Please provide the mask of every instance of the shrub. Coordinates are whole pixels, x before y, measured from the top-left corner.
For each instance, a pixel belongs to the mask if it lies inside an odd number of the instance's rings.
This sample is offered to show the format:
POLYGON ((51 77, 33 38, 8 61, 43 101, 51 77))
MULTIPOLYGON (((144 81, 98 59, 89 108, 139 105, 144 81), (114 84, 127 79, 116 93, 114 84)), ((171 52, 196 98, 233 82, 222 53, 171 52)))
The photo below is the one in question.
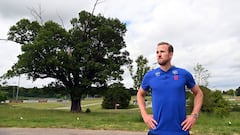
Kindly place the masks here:
MULTIPOLYGON (((201 110, 203 112, 212 113, 216 114, 216 115, 221 117, 228 116, 231 110, 230 105, 230 103, 223 98, 221 92, 219 91, 212 91, 206 87, 201 86, 202 92, 203 90, 204 97, 203 104, 201 110)), ((190 96, 189 108, 193 108, 193 96, 190 96)))
POLYGON ((0 102, 7 100, 7 93, 5 92, 0 91, 0 102))
POLYGON ((90 113, 91 111, 88 107, 86 110, 86 113, 90 113))
POLYGON ((105 109, 113 109, 115 108, 120 109, 124 109, 128 107, 129 105, 130 99, 131 101, 131 96, 128 90, 127 90, 123 87, 118 87, 120 86, 116 87, 115 87, 108 89, 107 93, 105 95, 102 103, 102 107, 105 109))

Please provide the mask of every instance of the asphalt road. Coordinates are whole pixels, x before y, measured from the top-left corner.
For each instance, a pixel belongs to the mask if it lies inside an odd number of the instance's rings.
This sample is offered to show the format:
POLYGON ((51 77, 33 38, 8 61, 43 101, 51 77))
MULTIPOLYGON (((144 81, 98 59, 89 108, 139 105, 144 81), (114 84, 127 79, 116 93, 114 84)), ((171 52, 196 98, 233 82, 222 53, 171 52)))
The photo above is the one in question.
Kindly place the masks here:
POLYGON ((141 132, 123 131, 119 131, 101 130, 91 130, 73 129, 55 128, 0 128, 0 135, 147 135, 147 132, 141 132))

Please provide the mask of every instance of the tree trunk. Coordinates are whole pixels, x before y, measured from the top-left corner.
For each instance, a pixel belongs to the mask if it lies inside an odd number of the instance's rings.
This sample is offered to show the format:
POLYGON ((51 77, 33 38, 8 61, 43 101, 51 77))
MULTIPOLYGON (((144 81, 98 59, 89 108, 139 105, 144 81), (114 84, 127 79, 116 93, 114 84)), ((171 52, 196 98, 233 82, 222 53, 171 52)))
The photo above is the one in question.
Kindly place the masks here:
POLYGON ((80 98, 74 99, 76 98, 71 98, 71 112, 76 112, 77 113, 82 112, 81 103, 81 99, 80 98))

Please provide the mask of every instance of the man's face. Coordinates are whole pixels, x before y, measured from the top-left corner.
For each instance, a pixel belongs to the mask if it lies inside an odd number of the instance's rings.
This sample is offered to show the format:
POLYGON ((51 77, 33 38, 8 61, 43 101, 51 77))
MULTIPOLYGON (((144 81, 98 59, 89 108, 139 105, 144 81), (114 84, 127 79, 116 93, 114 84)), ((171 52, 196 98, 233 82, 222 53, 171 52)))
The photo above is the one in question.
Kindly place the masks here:
POLYGON ((168 51, 168 45, 160 45, 158 46, 157 47, 157 52, 156 50, 157 57, 157 61, 159 65, 163 66, 169 63, 170 63, 171 59, 173 55, 173 53, 168 51))

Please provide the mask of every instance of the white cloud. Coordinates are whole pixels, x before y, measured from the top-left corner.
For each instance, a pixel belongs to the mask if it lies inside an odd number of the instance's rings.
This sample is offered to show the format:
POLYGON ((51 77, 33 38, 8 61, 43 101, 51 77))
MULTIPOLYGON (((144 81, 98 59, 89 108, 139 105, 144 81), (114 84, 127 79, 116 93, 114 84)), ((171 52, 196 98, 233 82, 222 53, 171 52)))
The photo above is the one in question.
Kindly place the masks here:
MULTIPOLYGON (((150 67, 156 61, 155 52, 156 44, 161 41, 166 41, 172 43, 175 48, 175 52, 173 60, 174 65, 185 68, 193 73, 193 67, 198 63, 202 64, 210 72, 212 76, 209 80, 210 87, 217 89, 222 89, 226 90, 232 88, 234 89, 240 86, 240 53, 238 53, 240 40, 240 18, 238 14, 240 11, 239 7, 240 1, 236 0, 227 1, 221 0, 214 0, 210 1, 206 0, 199 1, 193 0, 175 0, 171 1, 165 0, 141 0, 143 1, 135 0, 128 1, 126 0, 102 0, 102 3, 98 4, 95 10, 94 14, 100 13, 107 17, 118 18, 123 22, 127 23, 127 31, 125 39, 127 45, 127 49, 130 53, 132 59, 134 60, 141 54, 148 58, 150 67)), ((48 1, 46 0, 23 0, 19 1, 9 0, 0 2, 0 24, 1 28, 0 33, 0 38, 5 38, 9 27, 14 24, 23 17, 33 18, 28 8, 33 8, 38 9, 39 4, 43 11, 44 20, 51 19, 60 23, 59 15, 63 19, 65 27, 70 28, 70 19, 78 16, 78 13, 82 10, 92 11, 95 0, 88 1, 80 0, 69 0, 71 1, 57 0, 48 1)), ((20 53, 18 48, 10 48, 6 47, 6 43, 0 42, 0 56, 9 58, 0 61, 0 72, 2 73, 16 61, 16 54, 20 53)), ((132 84, 130 76, 126 74, 124 81, 129 88, 132 84)), ((29 86, 29 82, 25 84, 29 86)))

